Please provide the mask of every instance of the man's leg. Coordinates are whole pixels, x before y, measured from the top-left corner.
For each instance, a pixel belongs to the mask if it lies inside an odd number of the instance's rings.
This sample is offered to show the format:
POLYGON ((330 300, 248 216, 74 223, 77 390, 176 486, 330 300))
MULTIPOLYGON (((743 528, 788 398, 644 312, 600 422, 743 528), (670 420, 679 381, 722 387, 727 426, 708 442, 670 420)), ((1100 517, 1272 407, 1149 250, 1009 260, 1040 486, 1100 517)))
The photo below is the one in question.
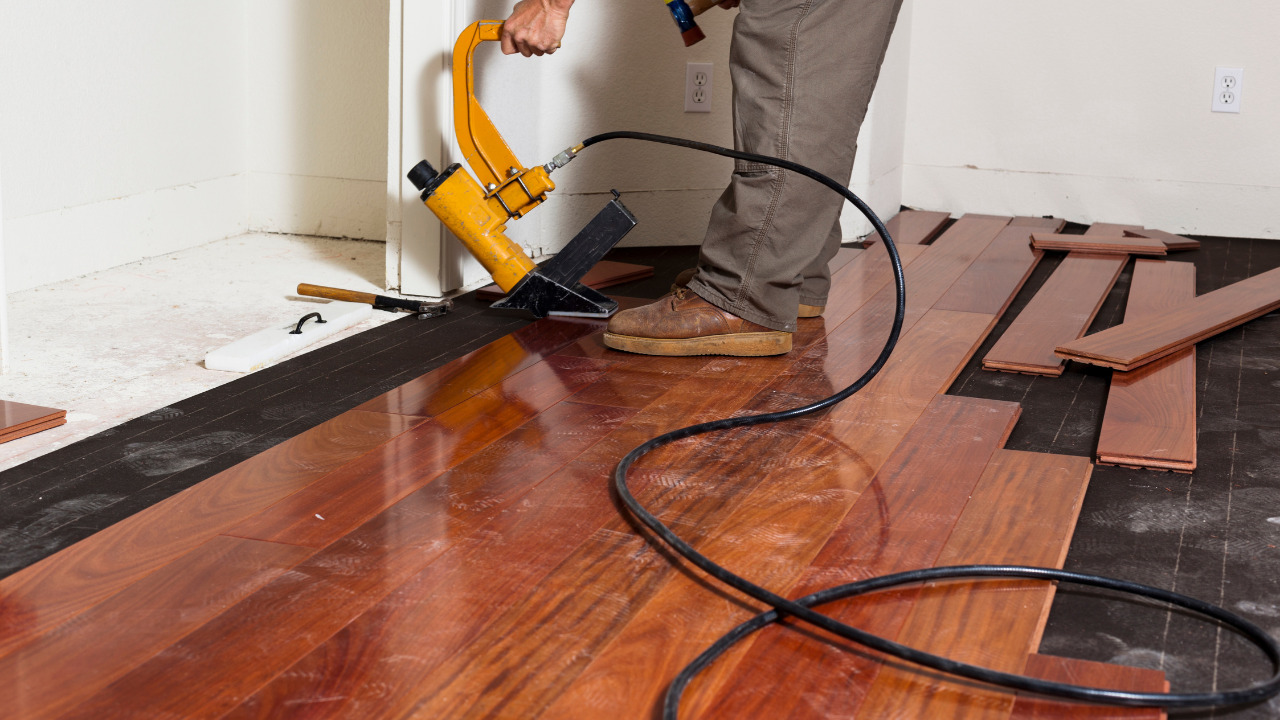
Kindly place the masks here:
MULTIPOLYGON (((902 0, 743 0, 735 23, 730 65, 734 87, 735 143, 742 150, 801 162, 846 184, 851 174, 857 137, 902 0)), ((688 287, 709 303, 751 322, 776 330, 794 331, 797 305, 824 306, 829 285, 827 263, 839 248, 838 218, 844 199, 810 179, 761 164, 737 162, 731 183, 713 210, 696 277, 688 287)))

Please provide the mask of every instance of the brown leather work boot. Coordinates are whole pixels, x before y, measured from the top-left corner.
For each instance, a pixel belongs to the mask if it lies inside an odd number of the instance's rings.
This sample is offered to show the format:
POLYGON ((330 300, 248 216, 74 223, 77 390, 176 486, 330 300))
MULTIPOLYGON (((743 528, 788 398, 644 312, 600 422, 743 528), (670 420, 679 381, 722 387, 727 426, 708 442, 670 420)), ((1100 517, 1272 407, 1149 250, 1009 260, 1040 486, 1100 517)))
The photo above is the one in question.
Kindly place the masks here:
POLYGON ((674 292, 649 305, 623 311, 611 318, 604 336, 604 345, 614 349, 649 355, 683 356, 700 355, 764 356, 784 354, 792 349, 792 333, 778 331, 750 322, 720 309, 684 288, 677 288, 674 292))
MULTIPOLYGON (((807 305, 802 303, 798 305, 798 311, 797 315, 800 319, 821 317, 826 306, 807 305)), ((678 274, 673 282, 672 289, 673 293, 676 289, 686 287, 697 273, 697 268, 689 268, 678 274)))

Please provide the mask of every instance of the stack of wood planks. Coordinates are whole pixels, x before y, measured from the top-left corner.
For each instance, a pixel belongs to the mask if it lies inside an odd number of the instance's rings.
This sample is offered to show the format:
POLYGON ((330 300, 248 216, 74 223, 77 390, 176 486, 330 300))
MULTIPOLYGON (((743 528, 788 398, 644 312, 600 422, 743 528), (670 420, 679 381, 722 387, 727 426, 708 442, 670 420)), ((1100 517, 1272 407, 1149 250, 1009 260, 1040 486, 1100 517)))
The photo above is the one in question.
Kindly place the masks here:
MULTIPOLYGON (((0 582, 0 676, 12 680, 0 701, 3 717, 652 717, 674 674, 719 635, 762 609, 671 558, 618 513, 606 483, 620 456, 656 434, 702 420, 789 407, 827 395, 857 378, 877 355, 893 320, 894 294, 885 253, 877 247, 837 256, 834 289, 822 318, 802 321, 791 354, 775 358, 653 358, 610 351, 601 345, 602 321, 546 318, 314 428, 0 582)), ((792 597, 868 576, 932 565, 976 563, 1062 564, 1092 467, 1087 458, 1011 451, 1002 447, 1021 411, 1015 403, 943 395, 1039 259, 1029 235, 1059 229, 1058 221, 965 216, 928 245, 902 243, 909 295, 902 340, 885 370, 863 391, 820 417, 675 442, 647 457, 631 474, 636 497, 707 554, 757 582, 792 597)), ((848 647, 801 627, 779 626, 763 631, 719 661, 686 693, 686 717, 1079 717, 1096 710, 960 682, 848 647)), ((1041 582, 941 582, 828 605, 832 615, 898 641, 996 669, 1138 690, 1163 688, 1162 674, 1035 654, 1054 588, 1041 582)), ((1106 710, 1108 718, 1156 718, 1158 710, 1106 710)))
POLYGON ((0 400, 0 444, 65 424, 67 411, 63 410, 21 403, 12 401, 0 400))

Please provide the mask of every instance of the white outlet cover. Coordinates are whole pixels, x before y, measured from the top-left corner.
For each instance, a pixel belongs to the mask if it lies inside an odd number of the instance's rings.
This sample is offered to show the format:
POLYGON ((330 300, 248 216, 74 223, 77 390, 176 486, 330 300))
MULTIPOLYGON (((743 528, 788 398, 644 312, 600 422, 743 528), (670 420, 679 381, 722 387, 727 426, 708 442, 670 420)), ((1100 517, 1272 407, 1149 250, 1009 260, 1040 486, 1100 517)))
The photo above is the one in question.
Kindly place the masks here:
POLYGON ((686 82, 684 96, 684 112, 711 112, 713 77, 713 63, 695 63, 691 62, 686 64, 686 82))
POLYGON ((1240 113, 1243 84, 1243 68, 1217 67, 1215 71, 1215 76, 1211 108, 1212 112, 1229 113, 1240 113))

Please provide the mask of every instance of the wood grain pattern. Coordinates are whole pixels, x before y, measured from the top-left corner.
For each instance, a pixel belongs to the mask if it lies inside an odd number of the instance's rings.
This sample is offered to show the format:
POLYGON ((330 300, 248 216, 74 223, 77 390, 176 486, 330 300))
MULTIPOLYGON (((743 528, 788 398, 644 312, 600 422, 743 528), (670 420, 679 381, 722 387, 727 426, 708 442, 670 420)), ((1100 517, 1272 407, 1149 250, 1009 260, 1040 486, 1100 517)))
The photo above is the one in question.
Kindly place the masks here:
POLYGON ((577 340, 603 329, 605 321, 580 318, 547 317, 444 365, 360 406, 358 410, 433 417, 540 361, 542 357, 549 355, 577 340))
MULTIPOLYGON (((936 564, 1001 563, 1061 567, 1093 466, 1084 458, 1002 450, 993 456, 936 564), (1010 522, 1010 517, 1022 517, 1034 506, 1038 522, 1010 522)), ((1027 581, 966 582, 931 583, 921 589, 910 616, 898 637, 898 641, 961 661, 1010 672, 1021 672, 1026 656, 1037 648, 1053 592, 1051 584, 1027 581)), ((1006 717, 1015 699, 1013 694, 940 678, 934 673, 892 664, 880 670, 858 713, 862 717, 1006 717)))
MULTIPOLYGON (((826 395, 864 372, 888 332, 895 301, 883 248, 839 254, 833 264, 833 292, 823 317, 801 322, 791 354, 772 358, 653 358, 610 351, 600 344, 601 321, 544 320, 363 406, 393 413, 349 412, 348 416, 398 419, 400 430, 313 474, 258 465, 235 482, 214 483, 204 500, 114 536, 127 561, 99 549, 60 569, 59 582, 78 574, 90 583, 95 562, 114 568, 102 593, 50 582, 41 592, 67 587, 83 597, 79 605, 12 646, 46 669, 74 638, 101 646, 86 656, 86 684, 64 699, 43 684, 37 695, 67 717, 650 717, 671 675, 715 634, 757 610, 672 557, 619 513, 607 481, 620 456, 658 433, 702 420, 789 407, 826 395), (218 561, 218 548, 281 548, 286 557, 268 570, 218 561), (116 667, 102 660, 114 645, 125 651, 116 667), (135 547, 149 538, 161 549, 135 547), (189 516, 208 506, 210 518, 189 516)), ((1022 456, 999 450, 1019 411, 1013 403, 941 396, 1027 275, 1030 231, 1057 228, 1058 221, 1020 218, 1021 256, 1009 252, 1008 218, 965 216, 929 245, 903 245, 909 291, 903 340, 881 374, 857 396, 823 413, 796 422, 676 441, 645 457, 631 474, 631 491, 692 543, 750 576, 795 596, 857 577, 934 563, 943 552, 967 559, 1012 546, 1029 556, 1059 560, 1079 502, 1055 481, 1033 486, 1015 471, 1022 456), (943 309, 943 298, 962 286, 973 305, 943 309)), ((804 628, 777 627, 722 659, 688 694, 690 717, 828 716, 858 706, 878 676, 887 683, 897 671, 865 653, 849 653, 804 628)), ((891 635, 902 629, 952 638, 958 634, 928 588, 915 588, 839 604, 831 611, 891 635)), ((1020 664, 1043 621, 1046 589, 1006 583, 962 589, 958 618, 1002 612, 1019 631, 1020 664)))
POLYGON ((1165 244, 1161 241, 1147 238, 1123 235, 1076 235, 1049 233, 1033 233, 1031 237, 1032 247, 1039 250, 1076 251, 1098 254, 1113 254, 1126 255, 1130 254, 1163 256, 1167 252, 1165 244))
POLYGON ((65 418, 66 410, 57 409, 5 400, 0 400, 0 435, 22 430, 32 426, 51 422, 61 418, 65 418))
MULTIPOLYGON (((1188 472, 1196 468, 1196 349, 1191 347, 1130 372, 1113 372, 1098 443, 1097 459, 1104 463, 1188 472)), ((1126 322, 1152 322, 1195 297, 1195 265, 1184 263, 1138 260, 1135 265, 1125 317, 1126 322)))
MULTIPOLYGON (((948 212, 903 210, 886 222, 885 226, 896 245, 922 245, 927 244, 937 237, 951 217, 948 212)), ((881 239, 878 233, 874 232, 867 238, 873 242, 881 239)))
MULTIPOLYGON (((1106 296, 1118 278, 1128 259, 1128 255, 1114 256, 1071 252, 1009 326, 983 360, 984 369, 1054 376, 1062 375, 1064 361, 1055 355, 1054 348, 1066 340, 1078 338, 1088 329, 1106 296)), ((1085 235, 1106 236, 1123 231, 1125 226, 1094 224, 1085 235)))
POLYGON ((0 656, 12 652, 15 648, 64 623, 154 571, 178 559, 231 526, 424 421, 420 418, 352 411, 320 425, 141 512, 0 581, 0 598, 5 610, 0 616, 0 656))
POLYGON ((1280 267, 1197 297, 1160 317, 1157 321, 1125 323, 1071 342, 1060 344, 1055 351, 1059 356, 1076 361, 1128 371, 1182 350, 1196 343, 1280 308, 1280 267))
POLYGON ((236 536, 320 548, 331 543, 386 508, 460 464, 607 374, 607 364, 584 358, 553 357, 537 363, 457 405, 341 469, 313 483, 225 532, 236 536))
MULTIPOLYGON (((302 659, 277 682, 259 692, 238 713, 272 718, 278 709, 317 692, 336 698, 329 708, 337 715, 398 716, 415 710, 430 716, 443 705, 467 706, 481 694, 467 689, 459 698, 444 687, 468 686, 498 672, 505 661, 529 673, 555 677, 554 664, 574 661, 574 657, 555 657, 551 649, 578 636, 569 614, 591 625, 608 624, 611 616, 599 604, 615 609, 618 598, 582 578, 620 572, 627 582, 653 581, 670 567, 619 518, 603 484, 620 455, 654 434, 691 422, 732 414, 758 392, 759 386, 727 375, 722 365, 679 384, 629 423, 535 488, 521 504, 522 512, 495 514, 481 532, 445 552, 408 585, 302 659), (535 599, 558 589, 573 592, 563 603, 543 604, 535 599), (547 661, 525 665, 521 657, 551 653, 547 661), (593 568, 585 577, 564 569, 584 564, 593 568), (619 567, 591 559, 628 557, 619 567), (389 681, 404 691, 391 696, 383 690, 389 681), (554 584, 545 578, 554 570, 565 579, 554 584)), ((679 493, 691 453, 707 450, 687 441, 663 448, 634 473, 633 490, 638 493, 654 483, 679 493)), ((497 693, 486 702, 501 702, 505 695, 497 693)))
MULTIPOLYGON (((1036 654, 1030 654, 1022 671, 1031 676, 1058 682, 1111 689, 1141 692, 1167 692, 1169 685, 1162 671, 1036 654)), ((1167 715, 1159 708, 1115 708, 1083 703, 1062 702, 1035 696, 1019 695, 1009 716, 1010 720, 1163 720, 1167 715)))
MULTIPOLYGON (((960 366, 987 327, 987 321, 939 312, 926 317, 902 343, 902 352, 884 374, 903 379, 880 387, 882 392, 894 387, 893 402, 879 402, 870 393, 851 400, 799 439, 789 457, 804 460, 805 473, 797 473, 791 462, 761 465, 759 472, 767 476, 742 502, 702 548, 708 555, 771 588, 784 590, 793 584, 858 497, 864 485, 893 452, 889 473, 917 473, 930 456, 925 450, 954 449, 952 470, 962 467, 967 457, 981 457, 977 471, 1011 429, 1017 414, 1017 405, 937 396, 950 382, 945 368, 960 366), (947 340, 941 329, 963 327, 968 319, 968 327, 947 340), (857 463, 846 459, 856 447, 857 463), (947 442, 938 438, 955 433, 947 442)), ((595 656, 595 660, 543 714, 547 717, 600 717, 624 712, 632 708, 656 707, 667 684, 683 666, 727 630, 757 612, 733 597, 719 597, 710 603, 699 600, 714 583, 696 571, 689 575, 676 574, 627 624, 624 630, 595 656)), ((711 679, 699 684, 706 699, 731 672, 733 662, 724 658, 711 679)))
POLYGON ((939 309, 987 313, 1002 316, 1044 254, 1030 247, 1028 240, 1032 232, 1038 230, 1053 232, 1061 229, 1065 224, 1064 220, 1036 218, 1015 218, 991 243, 965 272, 933 306, 939 309))
POLYGON ((61 716, 94 693, 289 569, 310 554, 310 550, 286 545, 217 537, 82 614, 76 622, 65 624, 15 652, 0 658, 0 677, 11 679, 6 692, 0 694, 0 718, 49 718, 61 716))
POLYGON ((1151 238, 1161 240, 1169 251, 1181 251, 1198 250, 1202 244, 1197 240, 1155 229, 1142 228, 1123 231, 1126 235, 1151 238))

